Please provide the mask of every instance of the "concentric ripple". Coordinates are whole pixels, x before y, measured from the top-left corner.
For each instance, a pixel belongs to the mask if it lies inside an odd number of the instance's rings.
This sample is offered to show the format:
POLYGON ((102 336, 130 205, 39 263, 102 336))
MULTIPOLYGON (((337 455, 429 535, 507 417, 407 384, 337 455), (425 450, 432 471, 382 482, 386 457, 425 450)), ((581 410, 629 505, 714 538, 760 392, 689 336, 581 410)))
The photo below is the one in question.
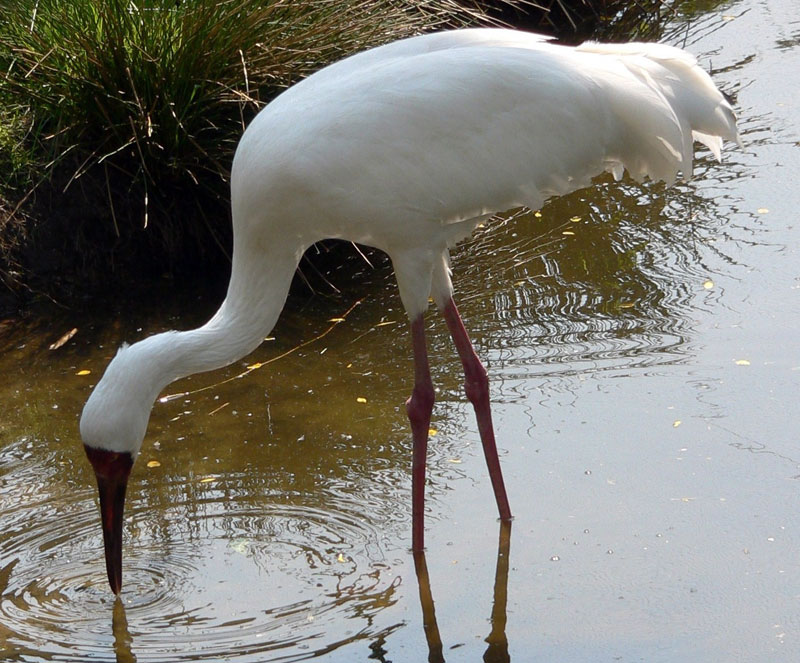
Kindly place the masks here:
POLYGON ((0 651, 2 660, 94 660, 143 661, 303 659, 360 639, 381 637, 398 625, 380 624, 376 614, 393 603, 398 581, 393 577, 377 528, 356 507, 357 501, 329 487, 322 487, 325 508, 304 504, 300 497, 280 503, 258 498, 243 488, 245 477, 235 476, 204 485, 199 500, 196 485, 182 479, 132 493, 126 520, 123 591, 117 603, 107 584, 94 491, 88 486, 77 487, 59 479, 59 458, 33 461, 29 448, 39 443, 23 438, 0 450, 0 508, 6 528, 0 537, 0 651))

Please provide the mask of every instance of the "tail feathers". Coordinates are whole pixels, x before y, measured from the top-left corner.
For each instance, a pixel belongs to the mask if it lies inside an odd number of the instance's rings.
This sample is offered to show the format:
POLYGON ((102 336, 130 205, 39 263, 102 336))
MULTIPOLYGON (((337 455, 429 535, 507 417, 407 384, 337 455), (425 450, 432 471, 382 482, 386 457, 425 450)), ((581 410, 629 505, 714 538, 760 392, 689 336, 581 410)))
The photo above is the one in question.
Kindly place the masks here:
MULTIPOLYGON (((716 87, 710 77, 698 64, 694 56, 680 49, 662 44, 632 43, 626 44, 601 44, 589 42, 577 47, 578 51, 616 56, 628 71, 665 102, 680 130, 680 136, 658 127, 649 127, 651 134, 657 136, 664 144, 661 150, 678 154, 683 177, 691 177, 692 171, 693 141, 700 142, 709 148, 716 158, 720 160, 723 139, 741 144, 734 113, 730 105, 716 87)), ((622 111, 625 120, 641 130, 642 116, 637 108, 627 108, 622 111)), ((647 172, 648 175, 670 180, 658 172, 647 172)))

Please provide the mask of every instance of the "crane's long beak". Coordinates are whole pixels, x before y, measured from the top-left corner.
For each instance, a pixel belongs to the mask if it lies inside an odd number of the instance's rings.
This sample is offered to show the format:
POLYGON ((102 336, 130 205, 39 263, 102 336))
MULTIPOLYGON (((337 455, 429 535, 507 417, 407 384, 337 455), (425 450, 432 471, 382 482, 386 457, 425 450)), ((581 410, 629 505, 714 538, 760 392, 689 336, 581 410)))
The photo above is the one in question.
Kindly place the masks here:
POLYGON ((86 453, 94 469, 98 485, 107 574, 112 591, 118 595, 122 585, 122 528, 125 496, 128 478, 133 464, 132 454, 99 449, 84 444, 86 453))

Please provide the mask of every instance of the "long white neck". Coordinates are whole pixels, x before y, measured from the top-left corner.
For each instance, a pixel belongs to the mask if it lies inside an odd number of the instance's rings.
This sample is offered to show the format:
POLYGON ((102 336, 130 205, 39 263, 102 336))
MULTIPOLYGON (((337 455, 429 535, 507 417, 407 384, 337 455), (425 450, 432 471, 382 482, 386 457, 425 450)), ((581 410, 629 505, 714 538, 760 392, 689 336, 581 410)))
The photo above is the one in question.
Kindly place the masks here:
POLYGON ((304 247, 282 246, 278 242, 267 248, 256 246, 237 247, 234 251, 233 271, 226 298, 217 312, 205 325, 190 331, 174 331, 157 334, 135 344, 121 348, 110 364, 85 405, 81 421, 81 433, 85 443, 96 448, 129 452, 135 456, 141 445, 154 401, 165 386, 181 377, 226 366, 255 349, 274 326, 284 305, 293 276, 304 247))
POLYGON ((152 366, 156 374, 152 384, 158 391, 174 380, 193 374, 223 367, 252 352, 273 328, 284 305, 302 250, 279 252, 273 250, 263 255, 247 251, 245 255, 235 255, 233 271, 226 298, 214 316, 205 325, 193 330, 160 334, 143 341, 139 344, 157 360, 152 366))
POLYGON ((249 248, 234 254, 233 272, 226 297, 219 309, 207 323, 196 329, 185 331, 173 331, 157 334, 121 350, 109 365, 96 390, 112 392, 124 391, 129 399, 138 401, 149 410, 161 390, 172 381, 193 374, 223 367, 253 351, 273 328, 284 305, 295 270, 303 249, 279 251, 274 248, 261 254, 249 248))

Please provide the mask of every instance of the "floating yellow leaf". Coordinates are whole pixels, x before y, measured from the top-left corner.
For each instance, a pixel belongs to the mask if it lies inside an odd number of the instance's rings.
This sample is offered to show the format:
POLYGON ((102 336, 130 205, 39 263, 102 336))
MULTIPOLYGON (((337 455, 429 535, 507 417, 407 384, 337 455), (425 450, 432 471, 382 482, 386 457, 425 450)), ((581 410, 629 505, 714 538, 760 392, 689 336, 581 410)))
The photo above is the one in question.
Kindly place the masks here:
POLYGON ((91 370, 85 369, 81 369, 83 370, 79 370, 76 374, 78 376, 83 376, 91 374, 91 370))
POLYGON ((673 427, 676 428, 682 424, 681 420, 675 420, 673 423, 673 427))
POLYGON ((150 468, 160 467, 161 465, 160 461, 155 460, 151 460, 147 462, 147 467, 150 468))
POLYGON ((455 464, 461 464, 462 462, 462 460, 461 459, 453 458, 452 459, 448 459, 448 462, 455 464))
POLYGON ((347 562, 346 561, 346 560, 342 553, 339 553, 337 557, 337 561, 341 563, 347 562))
POLYGON ((367 401, 368 400, 364 397, 357 397, 357 399, 356 399, 358 403, 366 403, 367 401))
POLYGON ((534 217, 539 218, 543 217, 541 211, 535 211, 534 213, 534 217))
POLYGON ((750 361, 745 359, 740 359, 735 361, 736 365, 744 366, 748 366, 750 365, 750 361))
POLYGON ((437 435, 438 433, 437 429, 431 427, 428 432, 429 436, 433 437, 437 435))
POLYGON ((714 285, 714 284, 712 280, 708 279, 709 280, 704 281, 703 286, 706 289, 713 289, 714 285))
POLYGON ((562 235, 573 236, 576 234, 572 231, 562 231, 562 235))
POLYGON ((623 302, 619 304, 619 307, 624 309, 631 308, 635 306, 635 302, 623 302))
POLYGON ((329 322, 336 322, 334 323, 344 322, 346 318, 338 317, 337 318, 333 318, 329 319, 329 322))
POLYGON ((347 369, 348 367, 348 369, 352 367, 353 364, 352 363, 348 363, 346 367, 347 369))
POLYGON ((198 482, 200 483, 208 483, 212 482, 217 478, 214 476, 208 476, 210 477, 205 477, 198 482))
POLYGON ((765 214, 769 213, 769 209, 767 208, 761 207, 763 208, 758 208, 757 212, 760 214, 765 214))
POLYGON ((571 223, 572 222, 577 222, 581 221, 581 216, 574 216, 570 218, 571 223))
POLYGON ((260 368, 263 364, 264 363, 258 362, 246 366, 247 370, 254 370, 260 368))

